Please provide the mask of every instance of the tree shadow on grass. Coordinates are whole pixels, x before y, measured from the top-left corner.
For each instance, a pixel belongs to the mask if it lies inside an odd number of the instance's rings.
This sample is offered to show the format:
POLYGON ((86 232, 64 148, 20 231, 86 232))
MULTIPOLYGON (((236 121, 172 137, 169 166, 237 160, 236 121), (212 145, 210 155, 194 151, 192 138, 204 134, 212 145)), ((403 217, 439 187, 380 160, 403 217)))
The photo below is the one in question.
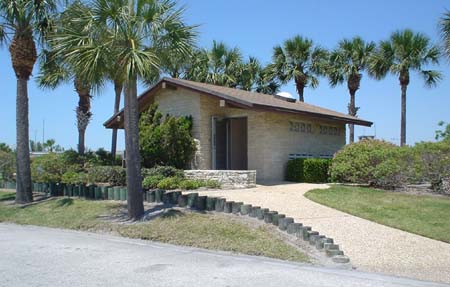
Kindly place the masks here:
POLYGON ((0 200, 1 201, 8 201, 15 200, 15 194, 4 194, 6 195, 1 195, 0 200))
POLYGON ((73 200, 72 198, 64 198, 57 200, 55 204, 57 208, 58 207, 66 207, 72 205, 74 201, 73 200))

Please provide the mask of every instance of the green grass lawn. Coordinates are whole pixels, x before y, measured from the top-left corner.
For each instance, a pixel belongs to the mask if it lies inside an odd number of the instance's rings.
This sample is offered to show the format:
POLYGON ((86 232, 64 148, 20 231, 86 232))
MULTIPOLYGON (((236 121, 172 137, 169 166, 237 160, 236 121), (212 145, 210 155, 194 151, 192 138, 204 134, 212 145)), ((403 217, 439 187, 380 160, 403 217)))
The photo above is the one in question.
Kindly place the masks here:
POLYGON ((14 193, 0 192, 0 222, 5 222, 98 232, 107 232, 127 237, 145 239, 180 245, 190 246, 215 250, 221 250, 253 255, 258 255, 293 261, 308 262, 308 257, 297 248, 283 241, 280 236, 266 227, 247 224, 236 217, 219 214, 206 214, 174 209, 170 210, 163 215, 149 221, 125 224, 111 218, 117 217, 124 208, 121 204, 109 201, 92 201, 80 199, 64 198, 57 198, 40 202, 24 207, 17 206, 2 200, 14 200, 14 193))
POLYGON ((321 204, 382 224, 420 235, 450 243, 450 198, 439 197, 428 195, 412 195, 408 194, 391 192, 368 188, 340 186, 333 186, 329 189, 313 190, 308 192, 304 195, 310 199, 321 204))

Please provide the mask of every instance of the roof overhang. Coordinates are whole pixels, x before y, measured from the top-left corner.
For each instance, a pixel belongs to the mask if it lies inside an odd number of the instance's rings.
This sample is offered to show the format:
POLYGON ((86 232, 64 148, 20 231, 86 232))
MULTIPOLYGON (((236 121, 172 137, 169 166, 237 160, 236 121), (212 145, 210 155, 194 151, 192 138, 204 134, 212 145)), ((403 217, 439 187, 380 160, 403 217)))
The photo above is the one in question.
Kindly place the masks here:
MULTIPOLYGON (((355 117, 351 118, 325 114, 311 111, 301 111, 297 109, 292 109, 281 107, 277 107, 269 105, 257 104, 246 101, 221 93, 220 93, 199 87, 194 87, 183 82, 168 78, 163 78, 139 96, 138 99, 139 112, 142 112, 150 106, 152 97, 161 89, 172 89, 183 88, 200 94, 214 97, 225 100, 229 105, 240 108, 248 109, 269 111, 303 115, 314 118, 340 122, 346 124, 352 124, 371 127, 373 123, 365 120, 359 119, 355 117)), ((111 129, 123 129, 124 125, 124 110, 122 110, 110 117, 104 124, 105 127, 111 129)))

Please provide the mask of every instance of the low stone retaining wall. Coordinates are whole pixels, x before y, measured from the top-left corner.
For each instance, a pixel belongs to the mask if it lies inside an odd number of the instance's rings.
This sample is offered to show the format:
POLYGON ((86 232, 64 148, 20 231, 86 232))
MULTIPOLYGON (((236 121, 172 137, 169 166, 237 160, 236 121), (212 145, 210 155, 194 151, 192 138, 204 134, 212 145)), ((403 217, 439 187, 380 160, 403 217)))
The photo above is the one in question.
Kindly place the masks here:
POLYGON ((192 179, 211 180, 215 180, 220 183, 222 188, 230 188, 234 189, 243 188, 250 188, 256 186, 256 170, 185 170, 184 173, 186 177, 192 179))

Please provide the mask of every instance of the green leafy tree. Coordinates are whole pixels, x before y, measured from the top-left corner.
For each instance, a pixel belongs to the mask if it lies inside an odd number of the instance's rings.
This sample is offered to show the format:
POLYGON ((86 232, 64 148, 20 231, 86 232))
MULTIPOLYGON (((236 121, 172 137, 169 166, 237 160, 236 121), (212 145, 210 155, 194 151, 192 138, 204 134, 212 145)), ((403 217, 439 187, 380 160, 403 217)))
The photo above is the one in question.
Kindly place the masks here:
POLYGON ((0 151, 2 151, 8 153, 12 153, 12 149, 11 148, 8 144, 4 143, 0 143, 0 151))
POLYGON ((407 30, 397 31, 391 35, 389 40, 381 41, 375 53, 372 54, 369 65, 369 71, 375 78, 380 79, 384 78, 388 73, 398 77, 401 88, 401 122, 400 145, 403 146, 406 144, 406 98, 407 88, 410 82, 410 71, 417 71, 424 79, 426 86, 435 86, 442 77, 441 73, 435 70, 428 70, 426 66, 439 63, 440 52, 438 47, 431 44, 429 38, 425 35, 406 29, 407 30))
POLYGON ((315 89, 319 84, 318 76, 324 75, 328 56, 328 52, 324 49, 318 46, 314 45, 313 41, 307 38, 300 36, 296 36, 291 39, 286 40, 282 45, 275 46, 273 50, 272 63, 268 66, 273 76, 279 80, 281 84, 286 84, 293 80, 295 84, 298 95, 301 102, 304 102, 304 88, 308 86, 315 89))
MULTIPOLYGON (((348 113, 352 116, 356 116, 359 109, 355 103, 355 95, 360 86, 361 79, 363 75, 362 72, 368 68, 368 61, 375 48, 375 44, 372 42, 365 42, 361 37, 355 37, 351 40, 345 39, 339 42, 338 46, 335 50, 331 52, 327 73, 331 86, 334 87, 345 82, 347 83, 347 87, 350 95, 350 101, 348 105, 348 113)), ((354 143, 354 124, 349 124, 349 142, 354 143)))
POLYGON ((54 151, 55 141, 54 139, 48 139, 44 144, 45 150, 46 148, 48 152, 52 152, 54 151))
POLYGON ((438 140, 449 141, 450 143, 450 124, 445 124, 445 122, 441 121, 438 124, 439 126, 443 128, 444 129, 436 130, 435 135, 435 139, 438 140))
POLYGON ((141 114, 139 122, 139 130, 140 148, 144 166, 148 168, 158 165, 165 166, 171 166, 182 169, 188 167, 194 155, 196 147, 194 140, 191 134, 192 122, 192 118, 188 118, 182 117, 178 118, 168 115, 164 117, 157 109, 157 105, 153 105, 141 114))
POLYGON ((17 180, 16 203, 27 203, 33 201, 32 190, 29 150, 28 89, 28 81, 32 73, 37 57, 36 39, 43 35, 50 25, 53 14, 57 9, 56 1, 49 0, 45 1, 15 0, 1 0, 0 5, 0 42, 9 42, 9 50, 12 64, 17 80, 16 109, 16 139, 17 161, 17 180))
POLYGON ((123 76, 124 92, 124 106, 127 173, 128 204, 128 213, 131 218, 136 219, 140 218, 144 211, 143 204, 141 170, 141 159, 139 149, 139 134, 138 125, 139 111, 137 97, 137 90, 138 80, 148 78, 155 70, 159 68, 160 60, 155 51, 165 40, 169 34, 175 32, 181 35, 178 39, 178 48, 182 50, 190 47, 194 38, 193 27, 184 24, 182 19, 183 9, 177 8, 177 3, 169 0, 116 0, 112 1, 102 0, 93 0, 87 3, 88 11, 80 11, 67 21, 53 40, 59 55, 73 67, 75 67, 78 74, 83 75, 86 82, 91 82, 101 77, 106 78, 111 59, 115 59, 119 62, 117 74, 123 76))

